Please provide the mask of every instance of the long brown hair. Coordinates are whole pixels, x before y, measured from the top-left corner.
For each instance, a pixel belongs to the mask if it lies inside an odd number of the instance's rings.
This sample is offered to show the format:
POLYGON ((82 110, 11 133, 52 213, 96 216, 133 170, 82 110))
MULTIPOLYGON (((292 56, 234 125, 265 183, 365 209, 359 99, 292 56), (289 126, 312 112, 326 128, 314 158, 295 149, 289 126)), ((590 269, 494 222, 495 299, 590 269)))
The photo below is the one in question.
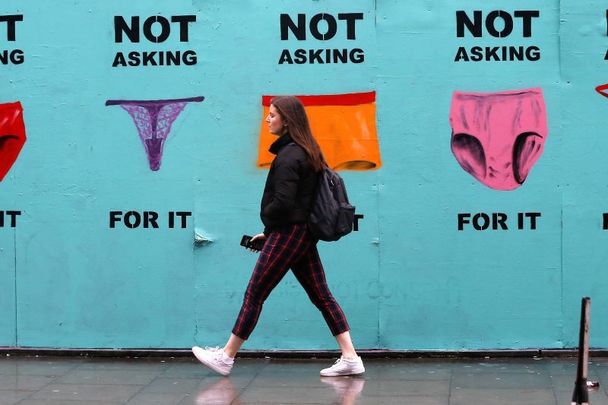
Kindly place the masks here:
POLYGON ((280 96, 272 99, 271 104, 276 108, 287 127, 288 132, 294 142, 304 149, 308 156, 309 160, 315 171, 321 171, 326 163, 321 150, 311 131, 307 115, 301 101, 293 96, 280 96))

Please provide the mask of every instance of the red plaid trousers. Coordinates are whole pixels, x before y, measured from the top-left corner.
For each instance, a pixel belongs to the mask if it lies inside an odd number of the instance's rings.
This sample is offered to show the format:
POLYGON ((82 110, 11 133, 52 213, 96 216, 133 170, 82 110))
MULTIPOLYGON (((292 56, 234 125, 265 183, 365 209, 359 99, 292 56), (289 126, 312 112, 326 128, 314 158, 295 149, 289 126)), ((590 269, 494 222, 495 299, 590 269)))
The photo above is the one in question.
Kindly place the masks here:
POLYGON ((232 333, 244 340, 248 339, 256 325, 260 315, 264 301, 283 278, 290 268, 299 282, 304 288, 313 304, 319 309, 334 336, 349 330, 349 326, 342 310, 332 295, 327 285, 324 270, 316 246, 316 241, 310 233, 306 224, 293 224, 283 229, 271 232, 267 239, 261 252, 246 290, 243 303, 232 333))

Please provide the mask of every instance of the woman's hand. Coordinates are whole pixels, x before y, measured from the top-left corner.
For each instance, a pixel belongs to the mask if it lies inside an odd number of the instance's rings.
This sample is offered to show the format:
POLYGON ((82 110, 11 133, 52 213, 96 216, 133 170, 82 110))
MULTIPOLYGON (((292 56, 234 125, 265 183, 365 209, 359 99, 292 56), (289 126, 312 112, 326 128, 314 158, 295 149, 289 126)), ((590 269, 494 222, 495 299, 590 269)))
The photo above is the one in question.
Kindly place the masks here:
POLYGON ((263 240, 264 240, 268 237, 262 233, 261 233, 259 234, 258 234, 252 237, 251 239, 252 243, 253 241, 258 239, 263 240))
MULTIPOLYGON (((264 241, 268 238, 262 233, 261 233, 252 237, 249 243, 252 244, 255 240, 264 241)), ((259 252, 259 250, 249 248, 247 249, 253 252, 259 252)), ((262 244, 263 246, 263 243, 262 244)))

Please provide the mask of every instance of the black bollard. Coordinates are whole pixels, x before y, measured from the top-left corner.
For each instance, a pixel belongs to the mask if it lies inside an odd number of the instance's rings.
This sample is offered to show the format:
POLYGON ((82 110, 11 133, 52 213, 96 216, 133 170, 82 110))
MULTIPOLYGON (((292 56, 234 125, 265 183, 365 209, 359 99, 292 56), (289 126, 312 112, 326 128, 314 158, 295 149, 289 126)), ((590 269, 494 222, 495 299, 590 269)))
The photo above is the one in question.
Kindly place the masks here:
POLYGON ((589 347, 589 332, 590 300, 589 296, 582 299, 579 338, 578 362, 577 373, 574 390, 572 398, 572 405, 589 405, 589 397, 587 381, 588 375, 589 347))

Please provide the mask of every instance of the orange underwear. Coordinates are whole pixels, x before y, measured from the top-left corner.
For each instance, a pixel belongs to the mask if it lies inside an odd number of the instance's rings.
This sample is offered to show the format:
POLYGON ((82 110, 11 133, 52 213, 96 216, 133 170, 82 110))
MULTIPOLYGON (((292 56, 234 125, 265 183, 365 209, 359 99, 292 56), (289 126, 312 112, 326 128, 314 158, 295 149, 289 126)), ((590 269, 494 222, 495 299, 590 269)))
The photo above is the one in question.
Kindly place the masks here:
MULTIPOLYGON (((357 170, 367 170, 379 168, 381 164, 379 145, 376 126, 376 93, 373 91, 365 93, 307 96, 296 96, 305 106, 312 132, 320 146, 328 165, 334 169, 357 170)), ((257 166, 263 168, 268 168, 275 156, 268 151, 269 147, 277 138, 269 132, 265 119, 269 112, 270 102, 274 96, 262 96, 263 114, 260 130, 260 139, 257 166)))
POLYGON ((0 180, 1 182, 9 171, 16 160, 26 140, 25 128, 23 118, 23 110, 20 102, 7 103, 0 104, 0 180))

